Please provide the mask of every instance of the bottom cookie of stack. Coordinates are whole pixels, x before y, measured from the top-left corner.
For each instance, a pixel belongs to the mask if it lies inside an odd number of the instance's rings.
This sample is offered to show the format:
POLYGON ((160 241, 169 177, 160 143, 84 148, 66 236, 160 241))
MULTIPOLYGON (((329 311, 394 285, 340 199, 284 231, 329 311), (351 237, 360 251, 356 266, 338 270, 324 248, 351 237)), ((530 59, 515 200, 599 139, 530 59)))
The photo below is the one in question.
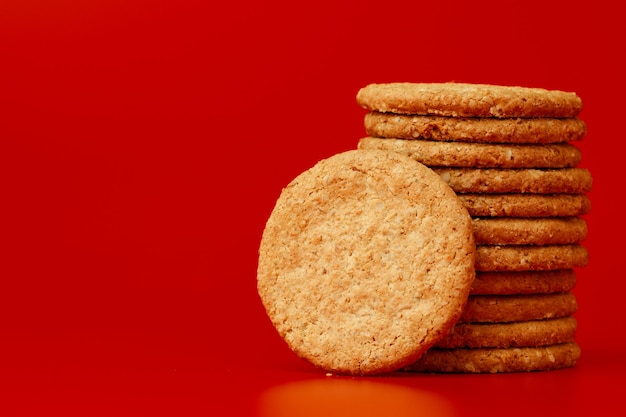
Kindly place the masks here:
POLYGON ((416 362, 403 369, 406 371, 446 373, 496 373, 555 370, 574 366, 580 355, 580 347, 574 341, 565 343, 534 347, 490 348, 461 348, 447 349, 433 348, 429 350, 416 362))

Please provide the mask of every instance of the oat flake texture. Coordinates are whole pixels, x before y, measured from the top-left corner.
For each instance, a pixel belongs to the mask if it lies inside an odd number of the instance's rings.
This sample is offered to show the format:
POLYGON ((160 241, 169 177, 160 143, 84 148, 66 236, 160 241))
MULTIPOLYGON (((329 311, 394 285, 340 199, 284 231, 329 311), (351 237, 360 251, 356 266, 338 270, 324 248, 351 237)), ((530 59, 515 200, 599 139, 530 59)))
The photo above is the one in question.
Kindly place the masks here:
POLYGON ((357 104, 366 109, 386 113, 459 117, 532 118, 536 117, 549 118, 572 118, 578 116, 582 108, 582 99, 572 92, 515 86, 503 86, 463 83, 418 83, 399 82, 395 83, 371 84, 364 87, 357 92, 357 104))
POLYGON ((430 169, 405 155, 379 150, 351 150, 327 158, 301 174, 283 189, 266 224, 260 244, 257 277, 258 293, 269 317, 279 334, 297 355, 328 372, 353 375, 370 375, 397 370, 415 361, 446 334, 459 318, 465 306, 474 276, 475 248, 470 215, 452 189, 430 169))

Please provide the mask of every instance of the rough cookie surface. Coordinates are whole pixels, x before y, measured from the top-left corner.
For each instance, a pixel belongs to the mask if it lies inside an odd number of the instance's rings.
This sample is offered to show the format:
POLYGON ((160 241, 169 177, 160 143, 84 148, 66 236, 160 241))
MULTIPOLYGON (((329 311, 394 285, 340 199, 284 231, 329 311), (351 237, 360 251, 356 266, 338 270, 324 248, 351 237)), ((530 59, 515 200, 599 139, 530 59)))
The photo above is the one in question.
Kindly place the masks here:
POLYGON ((441 175, 442 179, 452 187, 455 192, 460 193, 527 193, 550 194, 558 193, 577 194, 584 194, 592 190, 592 177, 589 171, 584 168, 536 169, 506 169, 486 168, 482 169, 462 168, 433 167, 434 171, 441 175))
POLYGON ((443 348, 483 348, 532 347, 550 345, 569 342, 573 341, 577 327, 577 321, 572 315, 558 318, 504 323, 459 323, 453 327, 448 335, 437 343, 434 347, 443 348))
POLYGON ((457 195, 473 217, 562 217, 579 216, 589 213, 591 206, 590 199, 584 194, 520 194, 516 193, 505 194, 465 193, 457 195))
POLYGON ((576 284, 576 275, 574 269, 560 269, 562 270, 544 271, 512 271, 508 272, 488 271, 478 271, 472 285, 470 294, 479 295, 501 295, 524 294, 545 293, 564 292, 572 290, 576 284))
POLYGON ((520 245, 501 246, 497 245, 476 245, 476 271, 547 271, 573 268, 586 266, 589 259, 588 249, 580 244, 568 244, 566 245, 546 245, 542 246, 520 245))
POLYGON ((574 366, 581 355, 581 350, 577 343, 573 342, 537 347, 499 348, 461 349, 431 349, 415 363, 409 366, 404 370, 419 372, 464 373, 489 373, 512 372, 539 371, 562 369, 574 366))
POLYGON ((583 241, 587 235, 587 224, 583 218, 575 217, 528 218, 494 217, 488 218, 473 218, 475 243, 481 245, 552 245, 578 243, 583 241))
POLYGON ((471 295, 459 321, 465 323, 498 323, 546 319, 569 316, 577 312, 577 299, 571 291, 561 293, 513 295, 471 295))
POLYGON ((410 140, 387 138, 365 137, 360 140, 356 146, 360 149, 374 149, 394 151, 404 154, 428 166, 479 168, 569 168, 576 167, 581 159, 581 153, 579 149, 568 143, 536 145, 494 144, 457 142, 448 142, 421 140, 410 140))
POLYGON ((294 179, 282 192, 266 224, 261 241, 257 274, 258 292, 269 317, 280 335, 297 355, 330 372, 347 374, 366 375, 395 370, 414 361, 428 348, 445 335, 458 319, 465 305, 474 275, 475 249, 470 216, 452 190, 431 170, 410 158, 393 152, 353 150, 323 160, 294 179))
POLYGON ((494 143, 541 144, 567 142, 582 140, 586 135, 587 131, 586 124, 578 118, 566 118, 562 119, 550 118, 465 118, 434 116, 406 115, 370 111, 364 117, 364 124, 366 133, 371 136, 385 138, 416 139, 443 141, 458 141, 478 143, 494 143))
POLYGON ((567 118, 577 116, 582 109, 582 101, 575 93, 526 87, 460 83, 413 83, 400 82, 396 83, 369 84, 357 92, 357 103, 365 109, 391 113, 461 117, 496 117, 500 118, 523 117, 540 117, 567 118))

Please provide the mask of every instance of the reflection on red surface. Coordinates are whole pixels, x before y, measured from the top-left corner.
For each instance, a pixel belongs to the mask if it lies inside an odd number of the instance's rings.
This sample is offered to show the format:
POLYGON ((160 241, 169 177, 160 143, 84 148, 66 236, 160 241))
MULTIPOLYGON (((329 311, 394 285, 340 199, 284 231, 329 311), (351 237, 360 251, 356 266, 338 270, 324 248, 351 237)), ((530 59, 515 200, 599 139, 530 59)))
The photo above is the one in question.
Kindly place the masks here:
POLYGON ((259 400, 259 415, 264 417, 323 416, 327 417, 357 415, 361 417, 389 415, 396 417, 415 416, 422 415, 432 417, 450 417, 458 415, 453 408, 444 398, 432 393, 415 388, 360 379, 347 379, 332 377, 328 378, 287 383, 273 387, 262 393, 259 400))

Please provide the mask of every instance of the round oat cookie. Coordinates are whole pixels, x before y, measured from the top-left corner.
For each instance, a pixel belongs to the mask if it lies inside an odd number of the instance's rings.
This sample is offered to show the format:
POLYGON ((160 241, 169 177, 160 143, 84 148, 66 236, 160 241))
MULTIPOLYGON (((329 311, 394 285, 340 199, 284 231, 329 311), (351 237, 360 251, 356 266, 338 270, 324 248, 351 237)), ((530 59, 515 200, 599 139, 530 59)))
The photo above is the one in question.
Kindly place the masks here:
POLYGON ((482 169, 462 168, 432 167, 442 178, 447 183, 458 193, 526 193, 549 194, 559 193, 570 194, 585 194, 591 190, 592 180, 590 172, 584 168, 526 169, 506 169, 486 168, 482 169))
POLYGON ((264 229, 259 250, 257 281, 258 292, 269 317, 280 335, 298 356, 327 371, 340 374, 369 375, 395 370, 414 361, 428 348, 445 335, 458 319, 465 305, 474 274, 475 248, 470 217, 452 190, 427 167, 403 155, 382 151, 351 150, 329 157, 298 176, 282 191, 264 229))
POLYGON ((473 295, 503 295, 545 293, 563 292, 572 290, 576 285, 576 275, 574 269, 561 269, 563 270, 543 271, 511 271, 507 272, 487 271, 477 271, 470 292, 473 295))
POLYGON ((508 246, 490 245, 476 245, 476 262, 475 267, 476 271, 544 271, 566 269, 586 266, 589 259, 589 253, 583 245, 576 243, 575 244, 535 246, 531 245, 512 245, 508 246))
POLYGON ((459 323, 453 327, 448 335, 438 342, 434 347, 447 349, 456 348, 490 348, 527 347, 545 346, 573 341, 577 327, 577 321, 572 315, 558 318, 504 323, 459 323))
POLYGON ((563 317, 574 314, 577 310, 577 299, 571 291, 561 293, 511 295, 471 295, 459 320, 460 323, 500 323, 535 320, 563 317))
POLYGON ((370 136, 385 138, 416 139, 442 141, 459 141, 477 143, 492 143, 541 144, 571 142, 581 140, 586 136, 587 130, 586 123, 576 117, 559 119, 555 118, 508 118, 504 119, 492 118, 467 118, 436 116, 408 115, 370 111, 364 115, 365 132, 370 136))
POLYGON ((396 82, 393 83, 369 84, 358 91, 356 98, 359 105, 368 110, 389 113, 461 117, 534 118, 569 118, 577 116, 582 109, 582 100, 573 92, 526 87, 463 83, 420 83, 396 82))
POLYGON ((591 203, 587 195, 583 194, 503 194, 466 193, 457 195, 473 217, 568 217, 584 215, 590 213, 591 203))
POLYGON ((475 244, 480 245, 549 245, 579 243, 587 237, 587 225, 585 219, 578 217, 525 218, 501 217, 492 217, 488 218, 473 218, 475 244))
POLYGON ((405 368, 404 371, 439 373, 501 373, 556 370, 575 366, 581 354, 581 349, 575 341, 566 343, 536 347, 503 348, 453 349, 431 349, 416 362, 405 368))
POLYGON ((410 140, 389 138, 365 137, 360 139, 357 145, 358 149, 373 149, 395 151, 406 155, 430 167, 502 168, 574 168, 581 162, 581 151, 576 147, 568 143, 536 145, 532 144, 501 144, 435 141, 423 140, 410 140))

